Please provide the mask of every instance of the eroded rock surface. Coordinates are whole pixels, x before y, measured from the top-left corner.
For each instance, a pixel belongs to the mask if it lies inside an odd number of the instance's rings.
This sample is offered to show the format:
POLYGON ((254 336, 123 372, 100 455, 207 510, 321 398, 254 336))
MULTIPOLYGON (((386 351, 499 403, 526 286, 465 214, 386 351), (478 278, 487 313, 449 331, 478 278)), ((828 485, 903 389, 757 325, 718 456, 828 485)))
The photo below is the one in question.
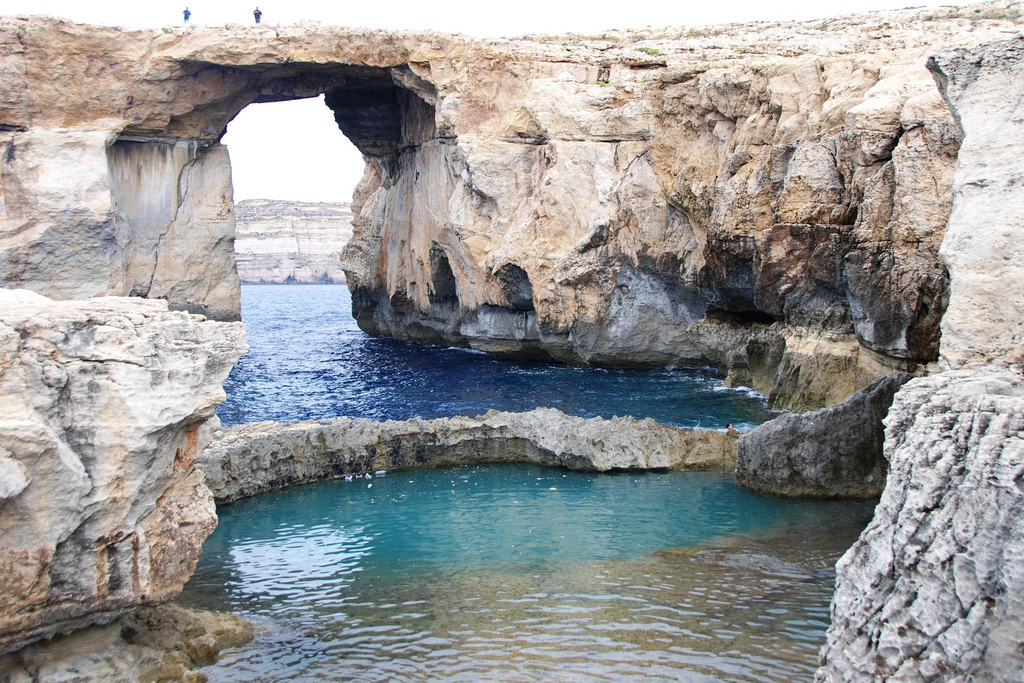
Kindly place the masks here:
POLYGON ((950 305, 942 321, 942 360, 945 365, 953 368, 995 360, 1024 363, 1024 192, 1020 191, 1024 181, 1024 49, 1024 36, 1010 40, 946 52, 933 57, 928 63, 966 136, 959 153, 953 187, 953 209, 939 254, 951 274, 950 305))
POLYGON ((888 482, 873 521, 838 565, 838 583, 819 680, 980 681, 1020 681, 1024 675, 1024 491, 1021 484, 1024 459, 1024 340, 1021 336, 1024 284, 1019 263, 1022 207, 1020 136, 1024 40, 1017 38, 935 56, 930 65, 963 130, 964 142, 954 181, 954 208, 941 252, 952 277, 952 303, 942 323, 941 363, 957 369, 910 381, 897 394, 886 421, 885 455, 889 461, 888 482))
POLYGON ((239 277, 243 283, 266 284, 320 283, 327 284, 345 282, 340 255, 352 235, 352 214, 350 205, 343 203, 314 203, 253 199, 238 202, 235 207, 236 226, 235 249, 236 263, 239 277))
POLYGON ((175 681, 202 683, 208 678, 197 669, 215 662, 223 650, 241 646, 252 639, 253 629, 249 623, 234 615, 184 609, 171 603, 141 610, 106 626, 94 626, 42 643, 31 645, 15 654, 0 658, 0 678, 11 683, 136 683, 154 681, 175 681))
POLYGON ((344 257, 358 323, 372 333, 599 364, 712 363, 770 396, 776 406, 802 409, 835 403, 882 374, 935 359, 949 282, 937 253, 950 209, 950 186, 961 134, 923 63, 946 46, 975 44, 1017 29, 1018 4, 1004 2, 957 8, 907 10, 802 23, 773 23, 483 41, 441 34, 338 29, 312 25, 125 31, 32 18, 0 21, 0 152, 5 160, 0 208, 0 281, 64 297, 136 293, 221 317, 237 315, 237 280, 219 263, 232 238, 230 196, 219 138, 231 118, 249 102, 325 95, 340 128, 367 157, 367 170, 353 201, 354 236, 344 257), (810 384, 824 367, 833 381, 810 384))
POLYGON ((1024 673, 1024 493, 1020 484, 1024 463, 1024 375, 995 368, 976 371, 957 370, 912 380, 901 389, 886 419, 885 454, 889 461, 888 482, 874 518, 855 545, 838 564, 837 592, 832 604, 832 621, 818 679, 829 681, 870 680, 1019 681, 1024 673))
POLYGON ((218 502, 227 502, 289 485, 385 469, 396 469, 484 463, 521 462, 594 471, 621 469, 712 468, 735 466, 737 432, 682 429, 636 418, 588 419, 568 416, 558 410, 541 408, 523 414, 493 411, 483 416, 381 422, 348 418, 290 423, 262 422, 224 428, 196 462, 218 502))
POLYGON ((0 290, 0 577, 0 652, 36 639, 111 619, 144 605, 162 602, 177 594, 194 569, 203 541, 217 525, 213 499, 193 463, 210 439, 208 422, 224 396, 221 384, 245 348, 243 325, 218 323, 180 312, 168 312, 166 302, 112 297, 62 303, 25 290, 0 290))
POLYGON ((894 373, 878 379, 838 405, 806 413, 783 415, 741 436, 738 444, 736 482, 740 487, 767 494, 791 497, 871 497, 880 495, 885 485, 887 462, 883 456, 884 432, 883 421, 899 388, 912 377, 908 373, 894 373))

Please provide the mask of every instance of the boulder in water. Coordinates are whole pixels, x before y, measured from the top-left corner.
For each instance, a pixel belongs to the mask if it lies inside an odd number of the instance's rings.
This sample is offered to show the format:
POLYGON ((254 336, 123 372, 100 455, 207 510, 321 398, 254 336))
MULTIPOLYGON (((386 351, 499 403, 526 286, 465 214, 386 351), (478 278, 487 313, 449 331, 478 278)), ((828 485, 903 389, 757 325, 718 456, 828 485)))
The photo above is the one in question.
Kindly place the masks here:
POLYGON ((882 453, 884 437, 883 420, 897 390, 913 376, 905 373, 895 373, 881 377, 837 406, 807 413, 783 415, 741 436, 738 445, 736 481, 743 488, 763 493, 791 497, 802 496, 825 497, 870 497, 880 495, 884 487, 886 466, 882 453))

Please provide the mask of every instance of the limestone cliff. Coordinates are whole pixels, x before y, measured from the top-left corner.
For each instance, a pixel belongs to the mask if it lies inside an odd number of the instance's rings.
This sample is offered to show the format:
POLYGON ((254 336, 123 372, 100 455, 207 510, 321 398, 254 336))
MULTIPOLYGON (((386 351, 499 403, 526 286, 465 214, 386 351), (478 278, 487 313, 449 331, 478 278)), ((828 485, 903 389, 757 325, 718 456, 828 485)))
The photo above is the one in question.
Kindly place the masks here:
POLYGON ((1024 190, 1024 102, 1024 37, 943 53, 928 62, 966 137, 959 153, 953 187, 953 211, 939 253, 951 276, 950 303, 942 322, 941 360, 947 368, 982 364, 996 360, 1006 363, 1024 363, 1024 190))
POLYGON ((1024 675, 1024 570, 1024 378, 1022 324, 1024 317, 1024 273, 1019 262, 1024 231, 1024 199, 1020 139, 1024 108, 1024 38, 939 54, 929 62, 965 136, 954 179, 954 208, 940 254, 949 266, 952 281, 950 305, 942 324, 941 363, 955 369, 910 381, 897 394, 886 421, 884 456, 889 460, 888 482, 873 521, 838 565, 837 589, 819 680, 952 680, 1019 681, 1024 675))
POLYGON ((497 352, 538 353, 573 362, 621 364, 711 363, 731 369, 732 381, 753 384, 779 405, 802 408, 836 402, 891 368, 911 368, 936 358, 949 277, 937 254, 950 208, 950 186, 961 135, 923 64, 928 55, 949 46, 971 45, 1017 30, 1018 4, 1001 2, 956 9, 908 10, 818 21, 481 41, 441 34, 337 29, 315 26, 124 31, 32 18, 0 21, 0 147, 4 161, 0 208, 0 281, 63 297, 131 293, 168 299, 172 306, 228 318, 238 313, 238 286, 229 255, 234 223, 225 151, 217 142, 229 120, 247 103, 325 94, 339 126, 369 160, 353 205, 354 235, 344 258, 359 324, 371 333, 470 345, 497 352))
POLYGON ((144 605, 162 602, 177 594, 194 569, 203 541, 217 525, 213 499, 194 463, 209 440, 208 422, 224 396, 221 384, 245 348, 242 325, 210 322, 185 313, 168 312, 166 302, 108 297, 78 302, 57 302, 28 291, 0 290, 0 577, 0 653, 39 638, 109 620, 144 605))
POLYGON ((341 266, 341 253, 352 234, 352 214, 350 205, 342 203, 311 203, 269 200, 243 200, 235 205, 236 226, 235 255, 238 274, 243 283, 265 284, 294 283, 339 283, 344 281, 344 273, 341 266))
POLYGON ((1024 495, 1021 489, 1021 473, 1024 468, 1024 380, 1017 372, 957 370, 913 380, 900 391, 886 422, 885 454, 890 463, 888 484, 870 525, 838 565, 837 593, 832 604, 832 618, 820 681, 881 680, 919 681, 946 680, 1019 681, 1024 673, 1024 495))

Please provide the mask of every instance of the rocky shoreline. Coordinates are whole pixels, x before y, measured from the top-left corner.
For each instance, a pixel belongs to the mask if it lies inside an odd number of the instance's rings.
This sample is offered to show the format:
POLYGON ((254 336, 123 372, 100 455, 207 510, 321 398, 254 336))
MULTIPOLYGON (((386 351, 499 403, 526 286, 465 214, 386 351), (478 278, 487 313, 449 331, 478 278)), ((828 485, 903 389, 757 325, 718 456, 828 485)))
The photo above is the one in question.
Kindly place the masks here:
POLYGON ((42 683, 83 681, 181 681, 191 683, 204 683, 208 678, 199 669, 216 661, 223 650, 240 647, 253 638, 253 626, 238 616, 185 609, 172 603, 142 609, 107 625, 96 625, 23 648, 14 654, 0 657, 0 679, 14 683, 33 680, 42 683))
POLYGON ((739 432, 685 429, 660 424, 651 419, 617 418, 577 418, 553 409, 543 408, 524 413, 490 412, 481 416, 381 422, 348 418, 290 423, 261 422, 223 428, 196 463, 219 505, 286 486, 384 470, 496 463, 526 463, 588 471, 667 469, 733 469, 739 432))
POLYGON ((83 680, 106 676, 198 679, 197 667, 221 645, 244 640, 247 628, 230 618, 189 615, 158 605, 178 595, 216 521, 214 503, 353 472, 448 464, 521 461, 591 470, 737 466, 740 483, 777 494, 871 495, 888 472, 875 519, 838 565, 838 582, 819 680, 1018 680, 1024 672, 1024 623, 1021 618, 1024 493, 1024 55, 1020 4, 1001 1, 962 8, 916 9, 803 24, 738 25, 692 35, 656 31, 476 42, 455 36, 310 27, 174 32, 123 31, 37 18, 0 21, 0 357, 0 670, 15 680, 83 680), (353 204, 354 234, 344 256, 358 324, 371 333, 593 364, 712 363, 768 395, 774 406, 805 410, 743 436, 679 429, 628 418, 583 420, 552 411, 379 423, 346 419, 224 428, 212 444, 224 379, 245 348, 242 324, 208 321, 238 318, 239 281, 232 250, 236 227, 226 149, 217 142, 228 120, 252 100, 321 94, 369 163, 353 204), (84 56, 102 45, 107 67, 91 69, 84 56))

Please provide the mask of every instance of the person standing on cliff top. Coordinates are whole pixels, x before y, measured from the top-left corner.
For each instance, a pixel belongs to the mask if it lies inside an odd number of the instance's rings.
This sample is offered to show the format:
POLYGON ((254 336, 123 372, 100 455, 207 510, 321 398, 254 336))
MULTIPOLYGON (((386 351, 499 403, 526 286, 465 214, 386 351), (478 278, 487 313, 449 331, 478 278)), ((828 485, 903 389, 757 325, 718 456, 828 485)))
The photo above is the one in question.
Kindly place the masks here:
POLYGON ((189 21, 191 14, 190 10, 186 7, 183 12, 184 19, 184 23, 189 23, 189 21))
POLYGON ((262 13, 258 7, 257 6, 253 13, 256 25, 257 24, 259 24, 261 20, 262 13))

